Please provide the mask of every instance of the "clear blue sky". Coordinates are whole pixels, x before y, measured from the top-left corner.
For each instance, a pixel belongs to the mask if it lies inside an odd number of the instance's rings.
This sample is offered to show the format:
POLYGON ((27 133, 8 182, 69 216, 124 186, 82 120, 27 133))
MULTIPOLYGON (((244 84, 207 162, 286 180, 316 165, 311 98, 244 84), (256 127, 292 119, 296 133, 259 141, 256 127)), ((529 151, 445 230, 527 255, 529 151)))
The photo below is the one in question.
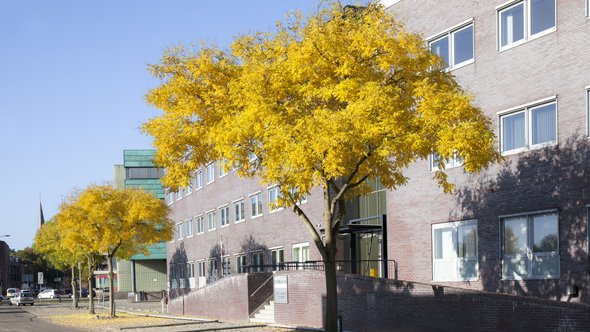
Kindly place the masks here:
POLYGON ((159 113, 145 102, 145 93, 158 83, 146 70, 148 64, 157 63, 164 50, 172 46, 202 41, 226 48, 235 36, 250 32, 271 30, 277 20, 283 20, 290 10, 299 9, 306 13, 317 9, 317 1, 271 0, 236 1, 160 0, 90 1, 0 0, 0 182, 0 235, 11 234, 10 238, 3 238, 11 248, 20 249, 31 245, 37 228, 40 194, 46 221, 56 213, 63 198, 71 193, 74 188, 84 188, 89 185, 111 181, 113 177, 113 165, 122 163, 122 149, 151 148, 151 139, 139 131, 140 124, 159 113))

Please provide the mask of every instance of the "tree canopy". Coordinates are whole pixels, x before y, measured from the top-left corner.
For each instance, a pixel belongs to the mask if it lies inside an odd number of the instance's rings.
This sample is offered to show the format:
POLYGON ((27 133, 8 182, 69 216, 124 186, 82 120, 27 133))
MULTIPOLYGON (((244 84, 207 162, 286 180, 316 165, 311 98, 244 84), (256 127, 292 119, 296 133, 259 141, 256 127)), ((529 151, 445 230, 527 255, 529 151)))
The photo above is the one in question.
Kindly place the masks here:
MULTIPOLYGON (((433 152, 440 157, 440 170, 433 175, 445 191, 453 191, 444 170, 446 159, 461 157, 466 171, 477 172, 501 158, 494 148, 495 139, 491 122, 473 102, 473 98, 456 83, 452 74, 443 69, 442 60, 431 53, 420 35, 410 33, 378 4, 370 4, 366 7, 344 7, 338 2, 330 2, 309 18, 296 13, 285 23, 278 23, 275 31, 254 33, 236 38, 229 50, 203 45, 191 49, 181 46, 166 51, 159 64, 152 65, 149 71, 163 83, 148 93, 147 101, 164 112, 144 125, 143 130, 154 137, 158 163, 168 169, 163 181, 166 186, 173 188, 187 185, 193 173, 199 166, 219 159, 236 168, 240 176, 258 176, 264 184, 280 184, 284 204, 291 207, 306 224, 325 262, 333 262, 335 255, 335 239, 344 211, 344 200, 367 191, 366 178, 376 178, 390 190, 408 183, 404 171, 415 161, 428 159, 433 152), (325 238, 321 237, 305 213, 296 204, 315 187, 323 188, 325 238)), ((335 311, 330 293, 335 290, 328 287, 328 331, 335 327, 335 311)))

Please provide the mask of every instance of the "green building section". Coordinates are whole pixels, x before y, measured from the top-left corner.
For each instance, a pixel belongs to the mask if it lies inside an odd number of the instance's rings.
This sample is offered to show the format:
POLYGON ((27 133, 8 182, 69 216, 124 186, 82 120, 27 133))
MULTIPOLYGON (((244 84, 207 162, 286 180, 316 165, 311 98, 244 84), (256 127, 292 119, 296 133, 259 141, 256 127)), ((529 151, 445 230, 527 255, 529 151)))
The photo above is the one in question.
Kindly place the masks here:
MULTIPOLYGON (((147 247, 149 255, 140 254, 132 256, 130 260, 122 261, 118 261, 118 292, 159 292, 167 288, 166 242, 161 242, 147 247)), ((154 163, 155 154, 156 150, 123 150, 124 161, 123 165, 115 165, 115 185, 119 187, 132 188, 141 188, 152 193, 162 200, 165 198, 165 191, 160 181, 163 171, 161 168, 157 168, 154 163)))

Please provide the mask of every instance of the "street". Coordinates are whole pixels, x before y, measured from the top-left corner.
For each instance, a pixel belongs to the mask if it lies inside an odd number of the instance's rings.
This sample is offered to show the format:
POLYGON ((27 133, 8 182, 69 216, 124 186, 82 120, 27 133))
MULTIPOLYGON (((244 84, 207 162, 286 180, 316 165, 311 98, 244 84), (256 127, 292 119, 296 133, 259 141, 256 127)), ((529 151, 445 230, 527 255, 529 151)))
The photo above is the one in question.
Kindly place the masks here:
POLYGON ((4 303, 0 307, 0 332, 25 332, 32 331, 55 332, 72 332, 83 331, 75 328, 55 325, 37 317, 28 310, 34 307, 28 306, 25 307, 21 306, 10 306, 4 303))

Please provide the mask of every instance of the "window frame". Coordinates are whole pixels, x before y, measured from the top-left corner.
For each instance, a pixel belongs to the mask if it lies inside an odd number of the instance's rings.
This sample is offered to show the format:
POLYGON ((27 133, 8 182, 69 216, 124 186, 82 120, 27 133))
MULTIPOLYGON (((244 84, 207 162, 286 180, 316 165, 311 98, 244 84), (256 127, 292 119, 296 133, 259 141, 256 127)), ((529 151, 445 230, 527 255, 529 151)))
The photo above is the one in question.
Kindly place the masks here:
POLYGON ((217 229, 216 218, 215 214, 215 210, 213 209, 214 210, 210 210, 205 213, 207 217, 207 231, 212 231, 217 229), (211 215, 214 218, 210 218, 211 215), (215 227, 211 227, 212 224, 215 227))
POLYGON ((498 118, 499 150, 502 155, 510 155, 520 153, 524 151, 539 149, 557 144, 559 141, 559 115, 559 104, 556 96, 552 96, 540 100, 508 109, 497 113, 498 118), (532 114, 535 109, 550 105, 551 104, 555 105, 555 139, 556 140, 532 144, 533 134, 533 127, 532 123, 533 119, 532 114), (505 136, 503 132, 504 128, 503 119, 523 112, 525 116, 524 125, 525 141, 523 147, 520 147, 509 150, 504 150, 504 144, 505 136))
POLYGON ((270 258, 269 256, 271 266, 274 271, 283 270, 284 268, 285 259, 284 252, 284 247, 282 246, 280 247, 270 248, 270 258), (277 260, 276 262, 272 259, 277 256, 277 260), (278 259, 282 256, 282 261, 278 259), (278 254, 282 252, 282 255, 281 255, 278 254))
POLYGON ((278 200, 282 198, 282 197, 279 185, 274 185, 267 188, 268 196, 268 200, 269 212, 272 213, 285 209, 284 208, 283 206, 278 206, 278 201, 278 200), (273 202, 271 199, 271 193, 275 191, 276 198, 273 202), (273 206, 274 201, 275 203, 276 201, 277 205, 277 206, 273 206))
POLYGON ((184 223, 185 223, 186 231, 186 238, 190 238, 193 237, 194 233, 193 228, 193 219, 191 218, 187 219, 186 219, 184 223))
POLYGON ((217 163, 218 167, 218 177, 219 179, 228 175, 229 173, 229 169, 225 170, 225 166, 227 163, 227 161, 220 161, 217 163))
POLYGON ((499 231, 500 237, 499 246, 501 269, 501 280, 551 280, 560 279, 561 275, 560 230, 560 218, 559 211, 555 209, 526 213, 522 213, 509 215, 499 216, 499 231), (558 265, 557 267, 558 271, 556 275, 534 275, 533 260, 535 254, 533 246, 534 244, 534 217, 539 216, 547 216, 550 215, 555 215, 556 220, 557 238, 556 251, 548 252, 542 252, 536 253, 537 257, 553 256, 557 256, 558 265), (505 223, 507 219, 513 219, 515 218, 526 218, 527 225, 526 234, 526 254, 505 254, 505 223), (527 277, 507 277, 504 270, 505 262, 504 264, 505 257, 517 256, 522 255, 526 256, 527 262, 527 277))
MULTIPOLYGON (((448 169, 460 167, 464 165, 464 160, 463 158, 459 158, 459 156, 457 152, 455 152, 453 157, 449 159, 445 162, 445 170, 448 169)), ((431 153, 429 156, 429 164, 430 170, 431 172, 435 172, 440 170, 442 169, 438 166, 434 167, 435 157, 435 153, 431 153)))
MULTIPOLYGON (((291 248, 292 260, 295 262, 303 264, 304 263, 308 261, 309 261, 310 255, 310 249, 309 242, 301 242, 303 243, 298 243, 292 244, 291 248), (302 248, 307 248, 307 260, 303 260, 303 257, 301 249, 304 249, 302 248), (295 249, 298 249, 299 251, 298 257, 295 257, 295 249)), ((299 269, 303 269, 302 265, 299 269)))
POLYGON ((245 221, 245 205, 244 198, 239 198, 241 199, 234 200, 232 203, 234 215, 234 223, 237 224, 242 222, 245 221), (241 218, 238 221, 237 217, 236 210, 236 205, 238 205, 241 204, 240 215, 241 218))
POLYGON ((221 263, 222 277, 225 277, 231 275, 231 266, 232 268, 231 260, 231 256, 229 255, 223 255, 221 258, 221 263), (226 267, 225 263, 226 264, 230 265, 226 267))
POLYGON ((220 213, 220 228, 222 228, 230 226, 231 220, 230 221, 229 210, 229 204, 227 204, 220 206, 218 209, 220 213), (225 215, 226 222, 224 224, 224 213, 225 215), (224 212, 225 210, 225 214, 224 212))
POLYGON ((170 205, 174 204, 175 200, 175 194, 173 190, 168 189, 167 195, 168 201, 168 205, 170 205))
POLYGON ((479 227, 477 219, 469 219, 467 220, 454 221, 432 224, 431 227, 431 236, 432 262, 432 281, 441 282, 451 282, 474 281, 478 281, 480 276, 479 265, 479 227), (476 230, 475 257, 469 258, 461 257, 459 251, 459 229, 462 227, 473 227, 474 225, 476 230), (435 242, 436 238, 435 234, 438 229, 452 229, 452 237, 454 253, 454 257, 437 259, 436 256, 436 250, 437 246, 435 242), (436 267, 437 263, 445 263, 454 265, 454 278, 437 278, 436 267), (461 278, 459 272, 462 261, 475 261, 475 266, 476 276, 474 277, 461 278))
POLYGON ((215 181, 215 163, 212 162, 205 165, 206 173, 205 179, 206 181, 207 186, 215 181))
POLYGON ((197 235, 204 234, 205 230, 204 218, 204 214, 200 214, 194 217, 196 229, 195 227, 195 234, 197 235))
POLYGON ((200 167, 196 172, 195 177, 195 191, 199 190, 203 188, 203 171, 200 167))
POLYGON ((244 267, 247 266, 246 255, 245 253, 239 253, 234 255, 234 262, 235 260, 234 270, 236 274, 245 273, 244 267))
POLYGON ((496 7, 496 30, 497 36, 496 40, 498 53, 506 50, 551 33, 557 31, 557 0, 553 0, 554 4, 554 26, 533 34, 531 33, 532 29, 532 9, 531 0, 512 0, 496 7), (501 22, 501 13, 515 7, 523 3, 523 37, 521 40, 502 46, 502 36, 503 28, 501 22))
POLYGON ((451 71, 466 66, 475 62, 475 30, 474 19, 470 18, 432 36, 426 39, 427 41, 429 50, 432 52, 432 44, 445 38, 448 38, 448 49, 449 63, 447 63, 446 71, 451 71), (455 33, 470 27, 473 29, 472 36, 472 58, 459 63, 455 63, 455 33))
POLYGON ((184 222, 180 222, 176 223, 176 240, 178 241, 183 239, 184 238, 183 234, 184 222))
MULTIPOLYGON (((589 85, 585 87, 585 91, 586 111, 586 115, 587 119, 586 124, 586 132, 588 137, 590 137, 590 85, 589 85)), ((587 0, 587 3, 590 2, 590 0, 587 0)))
POLYGON ((251 219, 255 219, 260 217, 263 216, 263 208, 262 191, 258 191, 249 195, 251 215, 250 216, 251 219), (254 204, 253 199, 256 198, 256 204, 254 204), (252 206, 256 206, 256 210, 252 209, 252 206))

